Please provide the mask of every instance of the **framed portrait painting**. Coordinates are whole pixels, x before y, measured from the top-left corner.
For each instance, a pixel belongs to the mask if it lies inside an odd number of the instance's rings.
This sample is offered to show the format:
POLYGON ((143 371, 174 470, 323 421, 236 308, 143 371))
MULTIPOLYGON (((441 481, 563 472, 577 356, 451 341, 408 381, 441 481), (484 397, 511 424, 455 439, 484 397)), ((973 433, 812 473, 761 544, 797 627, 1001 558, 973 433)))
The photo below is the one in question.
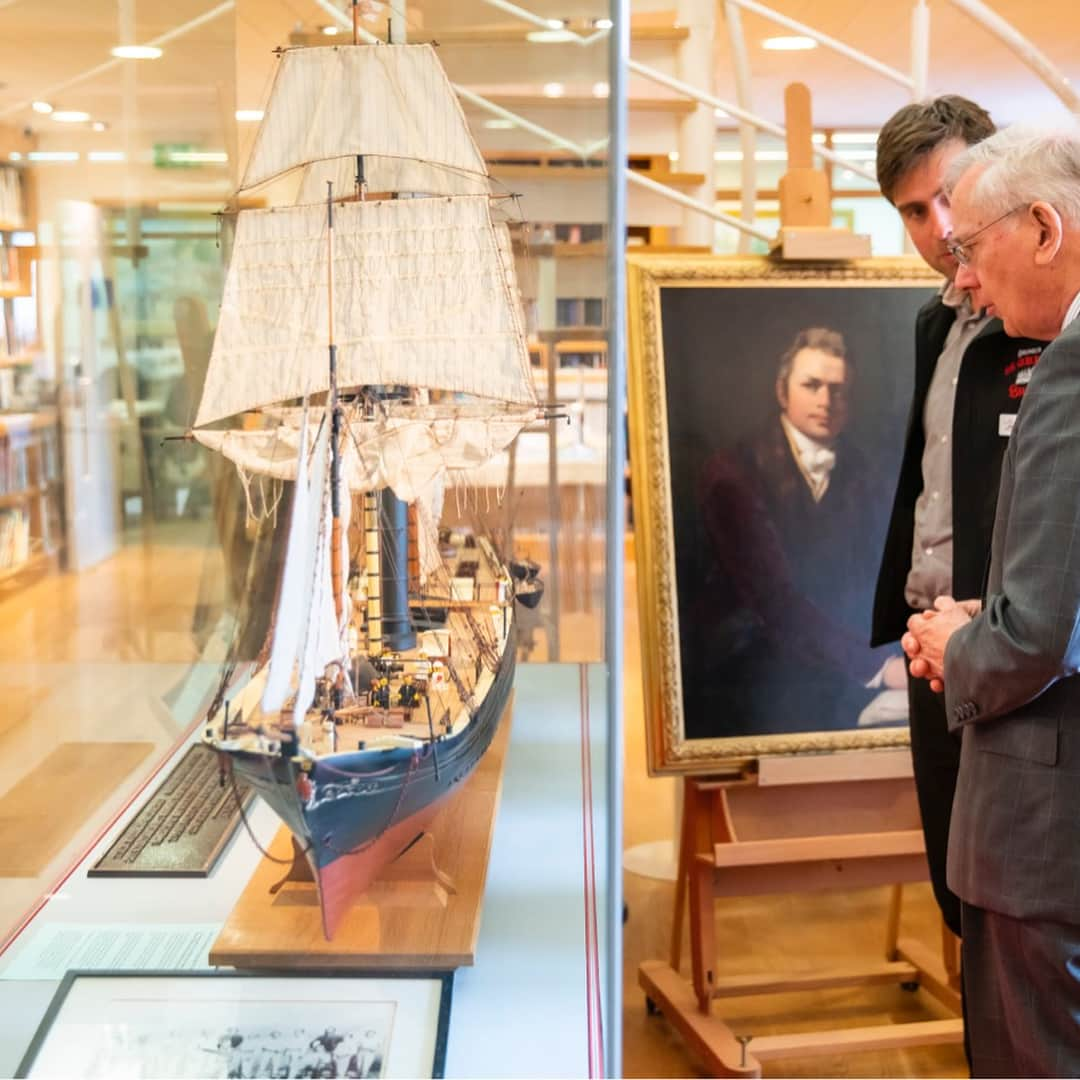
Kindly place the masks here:
POLYGON ((649 762, 651 772, 725 772, 761 755, 896 746, 908 742, 904 666, 898 646, 869 647, 874 589, 895 489, 911 398, 916 313, 939 289, 941 279, 915 259, 877 259, 838 263, 787 263, 752 257, 639 255, 629 258, 630 366, 628 383, 634 529, 649 762))
POLYGON ((16 1073, 20 1077, 353 1077, 357 1078, 442 1077, 444 1070, 453 973, 380 972, 369 975, 278 975, 154 972, 71 971, 65 976, 16 1073))

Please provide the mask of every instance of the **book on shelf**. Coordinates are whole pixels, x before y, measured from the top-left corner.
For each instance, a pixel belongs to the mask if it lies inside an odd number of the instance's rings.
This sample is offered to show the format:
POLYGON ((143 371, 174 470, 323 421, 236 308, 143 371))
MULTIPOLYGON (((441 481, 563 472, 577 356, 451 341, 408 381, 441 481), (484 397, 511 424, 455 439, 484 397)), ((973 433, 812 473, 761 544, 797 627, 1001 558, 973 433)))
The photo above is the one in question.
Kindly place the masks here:
POLYGON ((21 179, 18 169, 9 165, 0 165, 0 223, 9 226, 21 226, 24 220, 23 211, 23 196, 21 179))
POLYGON ((0 495, 15 494, 23 492, 29 485, 30 471, 26 446, 13 446, 10 439, 0 440, 0 495))
POLYGON ((0 513, 0 571, 13 569, 28 560, 30 552, 29 518, 20 510, 10 510, 0 513))

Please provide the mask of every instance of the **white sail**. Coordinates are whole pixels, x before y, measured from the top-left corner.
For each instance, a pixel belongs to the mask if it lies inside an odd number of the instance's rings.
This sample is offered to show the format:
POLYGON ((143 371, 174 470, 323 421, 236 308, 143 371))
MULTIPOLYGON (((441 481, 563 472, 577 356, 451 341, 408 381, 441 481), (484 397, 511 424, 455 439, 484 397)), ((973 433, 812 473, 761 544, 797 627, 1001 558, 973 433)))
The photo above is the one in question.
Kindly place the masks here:
MULTIPOLYGON (((349 610, 343 610, 340 622, 336 614, 331 575, 331 501, 328 454, 323 470, 323 486, 315 489, 313 467, 312 500, 320 510, 312 538, 315 546, 314 572, 308 584, 309 606, 302 628, 299 664, 296 675, 297 693, 294 706, 294 723, 299 727, 314 699, 316 679, 324 674, 328 666, 336 662, 343 664, 348 652, 343 628, 349 623, 349 610)), ((343 573, 348 566, 347 539, 351 500, 346 496, 340 500, 341 514, 341 539, 343 555, 343 573)))
POLYGON ((413 160, 433 167, 423 186, 400 188, 372 186, 372 190, 443 191, 434 184, 434 174, 452 170, 486 177, 487 169, 468 128, 461 106, 432 47, 426 44, 306 48, 284 52, 241 185, 242 192, 296 167, 327 159, 359 155, 413 160))
MULTIPOLYGON (((486 196, 353 202, 334 209, 334 321, 340 387, 400 384, 536 405, 515 278, 505 234, 492 223, 486 196)), ((328 318, 326 208, 316 206, 241 212, 211 358, 195 426, 265 405, 284 402, 329 388, 326 348, 328 318)))
POLYGON ((440 476, 421 492, 415 502, 417 517, 417 533, 419 560, 419 576, 422 585, 445 567, 439 548, 438 537, 439 523, 441 519, 445 490, 445 476, 440 476))
MULTIPOLYGON (((461 471, 480 466, 509 445, 524 426, 537 418, 536 408, 472 406, 452 402, 425 406, 399 406, 387 415, 368 420, 346 413, 341 466, 342 483, 356 493, 389 486, 401 500, 415 501, 449 470, 461 471)), ((266 430, 195 430, 194 435, 201 443, 227 457, 247 473, 292 480, 297 476, 297 453, 302 434, 301 409, 280 409, 273 411, 280 425, 266 430)))
POLYGON ((327 423, 317 438, 314 461, 308 462, 308 409, 302 410, 296 465, 296 479, 284 568, 274 622, 275 629, 267 676, 261 702, 263 712, 269 714, 280 711, 290 690, 294 671, 300 649, 303 629, 308 622, 314 576, 315 543, 322 511, 322 491, 317 485, 326 480, 327 423), (312 499, 309 475, 317 484, 312 499))

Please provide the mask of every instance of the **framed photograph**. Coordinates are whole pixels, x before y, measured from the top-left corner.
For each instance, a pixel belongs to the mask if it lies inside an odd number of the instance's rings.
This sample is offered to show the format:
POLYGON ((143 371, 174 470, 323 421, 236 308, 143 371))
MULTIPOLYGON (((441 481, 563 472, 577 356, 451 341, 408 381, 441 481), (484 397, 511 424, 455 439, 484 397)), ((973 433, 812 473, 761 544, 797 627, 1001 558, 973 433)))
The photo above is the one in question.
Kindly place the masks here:
POLYGON ((915 315, 940 287, 941 279, 915 259, 878 259, 826 264, 793 264, 752 257, 636 255, 628 259, 630 329, 629 409, 635 544, 649 764, 652 773, 726 772, 763 755, 905 745, 908 740, 903 665, 898 647, 869 648, 873 594, 899 468, 912 389, 915 315))
POLYGON ((148 973, 72 971, 66 975, 17 1071, 17 1077, 224 1077, 442 1077, 444 1072, 453 973, 381 972, 369 975, 265 975, 157 972, 148 973))

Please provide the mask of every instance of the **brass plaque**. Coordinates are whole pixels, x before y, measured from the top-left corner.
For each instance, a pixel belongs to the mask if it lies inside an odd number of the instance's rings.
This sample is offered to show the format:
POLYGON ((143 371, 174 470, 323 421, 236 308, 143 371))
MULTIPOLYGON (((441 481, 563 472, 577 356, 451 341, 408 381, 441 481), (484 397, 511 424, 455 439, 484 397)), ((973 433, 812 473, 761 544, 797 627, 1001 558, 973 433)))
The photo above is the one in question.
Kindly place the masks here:
POLYGON ((221 785, 217 755, 203 744, 193 744, 104 855, 88 872, 88 876, 150 876, 207 877, 241 820, 237 792, 245 811, 255 795, 240 779, 221 785))

